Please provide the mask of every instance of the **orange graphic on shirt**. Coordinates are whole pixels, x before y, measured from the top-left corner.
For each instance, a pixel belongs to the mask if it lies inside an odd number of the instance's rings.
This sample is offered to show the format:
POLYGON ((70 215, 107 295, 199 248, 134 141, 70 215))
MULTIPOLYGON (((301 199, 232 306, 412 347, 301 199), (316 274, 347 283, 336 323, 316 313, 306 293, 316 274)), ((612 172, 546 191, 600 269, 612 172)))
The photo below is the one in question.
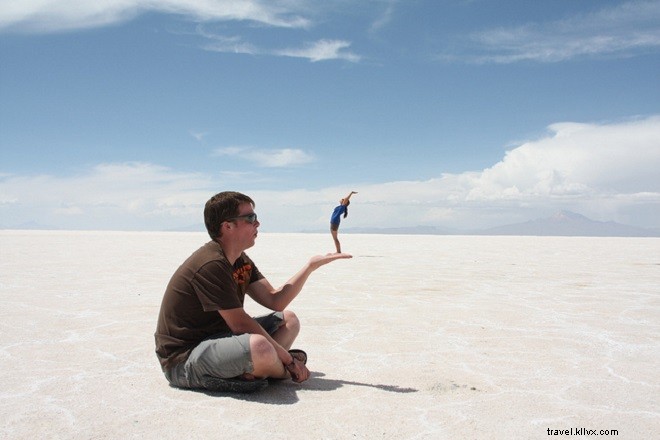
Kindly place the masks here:
POLYGON ((233 272, 233 277, 235 282, 240 285, 244 284, 248 282, 250 277, 252 268, 250 264, 246 264, 241 267, 237 269, 233 272))

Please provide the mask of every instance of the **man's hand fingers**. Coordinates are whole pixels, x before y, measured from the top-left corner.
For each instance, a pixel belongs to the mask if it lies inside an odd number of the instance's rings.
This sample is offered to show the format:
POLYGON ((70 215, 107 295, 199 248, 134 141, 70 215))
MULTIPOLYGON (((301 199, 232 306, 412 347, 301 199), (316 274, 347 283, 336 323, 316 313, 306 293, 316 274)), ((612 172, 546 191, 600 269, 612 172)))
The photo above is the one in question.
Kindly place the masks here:
POLYGON ((293 381, 297 383, 303 382, 309 378, 309 371, 305 365, 295 359, 294 361, 295 368, 290 373, 293 381))

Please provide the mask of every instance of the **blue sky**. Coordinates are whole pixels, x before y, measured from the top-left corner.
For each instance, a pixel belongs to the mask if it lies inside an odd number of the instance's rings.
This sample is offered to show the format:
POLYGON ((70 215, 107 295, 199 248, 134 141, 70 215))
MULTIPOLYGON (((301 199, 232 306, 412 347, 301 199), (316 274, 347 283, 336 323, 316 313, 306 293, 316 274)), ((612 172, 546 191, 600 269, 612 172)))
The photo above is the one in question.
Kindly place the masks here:
POLYGON ((598 220, 612 220, 644 227, 660 227, 660 17, 660 1, 396 0, 261 1, 161 0, 86 1, 0 0, 0 228, 28 225, 73 229, 164 230, 200 224, 204 202, 217 191, 238 190, 254 197, 264 232, 326 229, 332 209, 348 191, 357 190, 345 227, 395 227, 425 225, 461 229, 482 228, 548 216, 564 208, 598 220))

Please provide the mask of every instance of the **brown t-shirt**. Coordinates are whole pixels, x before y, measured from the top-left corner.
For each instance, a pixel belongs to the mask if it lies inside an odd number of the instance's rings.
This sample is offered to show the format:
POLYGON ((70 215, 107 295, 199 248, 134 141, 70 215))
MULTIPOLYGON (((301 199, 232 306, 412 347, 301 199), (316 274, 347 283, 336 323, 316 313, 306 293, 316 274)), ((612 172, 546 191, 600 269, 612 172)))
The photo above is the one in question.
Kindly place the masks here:
POLYGON ((220 245, 214 241, 210 241, 192 254, 177 270, 172 277, 166 289, 162 302, 155 335, 156 353, 163 369, 168 369, 187 359, 193 348, 203 340, 213 335, 230 331, 228 326, 217 311, 243 307, 244 300, 249 284, 264 277, 246 254, 242 253, 233 266, 227 260, 220 245))

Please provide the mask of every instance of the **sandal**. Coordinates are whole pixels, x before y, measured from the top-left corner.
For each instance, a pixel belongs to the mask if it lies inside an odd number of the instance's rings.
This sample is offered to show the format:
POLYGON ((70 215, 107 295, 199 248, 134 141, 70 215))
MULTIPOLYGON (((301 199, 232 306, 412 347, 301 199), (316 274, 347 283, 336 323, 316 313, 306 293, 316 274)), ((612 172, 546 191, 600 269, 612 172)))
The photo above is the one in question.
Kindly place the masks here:
POLYGON ((217 392, 246 393, 252 393, 260 391, 264 389, 268 386, 268 381, 264 379, 246 380, 238 378, 221 378, 206 376, 201 380, 201 387, 207 390, 217 392))
POLYGON ((306 365, 307 361, 307 355, 305 351, 298 349, 292 349, 288 351, 295 359, 301 362, 305 365, 306 365))

